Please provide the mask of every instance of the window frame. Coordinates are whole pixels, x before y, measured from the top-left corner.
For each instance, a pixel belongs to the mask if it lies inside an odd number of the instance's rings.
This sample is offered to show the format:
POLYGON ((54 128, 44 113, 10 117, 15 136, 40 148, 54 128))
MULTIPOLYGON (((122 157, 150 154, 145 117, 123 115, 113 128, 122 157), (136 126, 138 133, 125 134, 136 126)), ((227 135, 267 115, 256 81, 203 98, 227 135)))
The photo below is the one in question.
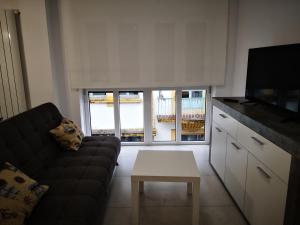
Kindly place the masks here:
POLYGON ((144 122, 144 142, 121 142, 121 144, 125 146, 138 145, 194 145, 196 144, 205 145, 209 144, 210 136, 211 113, 211 88, 206 86, 199 86, 197 87, 180 87, 146 88, 119 88, 97 89, 96 88, 84 90, 85 111, 85 115, 86 129, 87 135, 91 135, 91 119, 89 98, 88 93, 91 92, 113 92, 114 100, 114 112, 115 132, 115 136, 119 138, 121 137, 120 117, 119 102, 119 92, 128 91, 139 91, 143 92, 144 122), (167 141, 157 142, 152 140, 152 91, 156 90, 176 90, 176 104, 176 141, 167 141), (205 103, 206 101, 205 128, 205 141, 182 141, 181 139, 182 99, 182 90, 206 90, 206 96, 205 103))

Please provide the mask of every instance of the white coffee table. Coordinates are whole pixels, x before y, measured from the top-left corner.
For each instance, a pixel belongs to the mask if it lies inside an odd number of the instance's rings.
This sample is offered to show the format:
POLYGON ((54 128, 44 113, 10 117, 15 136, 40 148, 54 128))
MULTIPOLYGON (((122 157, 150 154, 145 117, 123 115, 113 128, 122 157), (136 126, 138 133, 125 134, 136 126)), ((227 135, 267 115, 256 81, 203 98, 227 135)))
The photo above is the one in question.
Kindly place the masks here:
POLYGON ((200 180, 200 176, 194 156, 192 151, 172 151, 142 150, 138 152, 133 171, 131 176, 132 196, 133 218, 133 225, 139 225, 139 192, 144 192, 144 181, 171 182, 187 182, 187 193, 193 195, 193 204, 192 219, 193 225, 199 225, 199 202, 200 180))

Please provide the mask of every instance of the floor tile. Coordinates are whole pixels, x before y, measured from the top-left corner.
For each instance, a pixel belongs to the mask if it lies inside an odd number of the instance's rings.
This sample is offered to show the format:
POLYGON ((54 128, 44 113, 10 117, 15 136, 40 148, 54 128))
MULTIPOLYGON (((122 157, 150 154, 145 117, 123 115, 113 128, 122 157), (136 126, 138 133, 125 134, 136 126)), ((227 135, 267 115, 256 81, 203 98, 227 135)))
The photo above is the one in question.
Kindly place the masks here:
MULTIPOLYGON (((192 207, 142 207, 140 213, 140 225, 192 225, 192 207)), ((235 207, 200 207, 199 225, 248 225, 244 219, 239 212, 235 207)), ((132 214, 131 208, 126 207, 124 208, 107 208, 105 215, 103 225, 132 225, 132 214)))
MULTIPOLYGON (((119 165, 116 169, 111 184, 108 202, 108 206, 105 213, 103 225, 132 225, 131 210, 131 178, 130 178, 136 157, 139 150, 170 150, 193 151, 199 170, 201 178, 200 187, 200 225, 246 225, 245 221, 240 213, 233 203, 231 199, 211 167, 208 160, 209 154, 209 147, 205 145, 196 145, 166 146, 123 146, 120 155, 118 159, 119 165)), ((187 194, 186 189, 186 183, 145 182, 145 193, 140 195, 141 209, 141 225, 191 225, 192 196, 187 194)))
POLYGON ((208 161, 204 161, 196 160, 197 165, 200 173, 200 176, 215 176, 215 173, 210 165, 208 161))
POLYGON ((123 156, 118 158, 118 162, 119 166, 116 167, 114 176, 127 176, 127 177, 131 176, 134 164, 136 157, 137 156, 133 157, 123 156))
POLYGON ((203 206, 233 206, 234 204, 227 192, 219 180, 216 176, 202 176, 200 179, 200 205, 203 206))
MULTIPOLYGON (((145 192, 140 196, 141 200, 141 205, 154 206, 152 205, 165 206, 188 206, 192 205, 191 196, 187 194, 186 189, 186 183, 158 182, 145 182, 145 192)), ((216 176, 202 176, 200 184, 200 206, 232 206, 233 202, 216 176)), ((109 206, 120 207, 131 207, 131 182, 130 177, 114 177, 111 185, 109 198, 108 202, 109 206)))
POLYGON ((98 225, 132 225, 132 212, 131 208, 127 207, 123 207, 117 208, 113 207, 109 207, 105 210, 103 222, 100 224, 98 225))
POLYGON ((233 207, 200 207, 200 225, 247 225, 247 224, 243 217, 236 207, 232 206, 233 207))
POLYGON ((111 183, 109 195, 108 200, 108 206, 119 207, 131 207, 131 187, 130 178, 128 177, 114 177, 111 183))

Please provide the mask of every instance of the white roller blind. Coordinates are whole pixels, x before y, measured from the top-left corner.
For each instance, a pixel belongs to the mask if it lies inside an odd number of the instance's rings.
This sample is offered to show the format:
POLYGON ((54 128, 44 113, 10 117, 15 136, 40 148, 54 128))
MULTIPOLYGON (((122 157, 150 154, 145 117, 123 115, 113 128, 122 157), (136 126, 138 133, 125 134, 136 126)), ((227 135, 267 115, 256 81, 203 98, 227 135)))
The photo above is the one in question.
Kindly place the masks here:
POLYGON ((73 88, 120 88, 153 87, 168 87, 210 85, 222 85, 224 80, 226 53, 228 4, 227 0, 84 0, 61 0, 61 15, 66 67, 73 88))

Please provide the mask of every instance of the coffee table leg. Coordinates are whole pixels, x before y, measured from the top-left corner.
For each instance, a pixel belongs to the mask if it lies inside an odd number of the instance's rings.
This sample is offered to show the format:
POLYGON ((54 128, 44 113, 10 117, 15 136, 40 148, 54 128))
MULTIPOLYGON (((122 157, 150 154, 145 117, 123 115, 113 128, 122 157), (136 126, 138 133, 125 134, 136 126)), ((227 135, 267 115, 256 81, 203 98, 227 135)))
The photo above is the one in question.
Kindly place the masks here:
POLYGON ((142 193, 144 192, 144 181, 139 181, 139 192, 142 193))
POLYGON ((131 182, 132 200, 132 213, 133 225, 138 225, 139 223, 139 196, 138 185, 138 181, 132 178, 131 177, 131 182))
POLYGON ((187 194, 192 194, 192 188, 193 190, 192 186, 192 182, 188 182, 187 185, 187 194))
POLYGON ((200 179, 197 179, 199 180, 193 182, 193 195, 192 193, 193 197, 193 223, 191 224, 195 225, 199 225, 199 200, 200 184, 200 179))

